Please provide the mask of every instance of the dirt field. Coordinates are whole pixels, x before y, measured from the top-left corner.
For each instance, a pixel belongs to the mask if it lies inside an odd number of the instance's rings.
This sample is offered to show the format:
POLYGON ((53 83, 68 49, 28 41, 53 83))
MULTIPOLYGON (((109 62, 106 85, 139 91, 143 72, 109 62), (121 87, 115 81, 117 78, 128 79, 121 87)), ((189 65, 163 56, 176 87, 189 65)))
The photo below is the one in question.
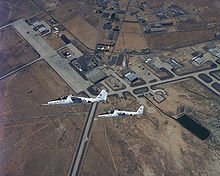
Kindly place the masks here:
MULTIPOLYGON (((182 175, 208 175, 217 176, 220 174, 218 158, 215 155, 208 147, 208 146, 195 137, 173 120, 166 117, 162 116, 157 111, 152 115, 146 114, 142 116, 108 119, 100 119, 96 120, 93 129, 92 138, 90 141, 88 150, 80 176, 104 175, 108 176, 125 175, 139 176, 148 175, 156 176, 167 175, 171 176, 182 175)), ((112 100, 108 100, 112 109, 117 108, 133 110, 136 110, 138 106, 134 99, 128 99, 126 101, 112 100)), ((99 108, 107 109, 108 104, 102 105, 100 104, 99 108)))
POLYGON ((25 0, 18 0, 14 1, 12 0, 9 0, 5 1, 0 1, 0 26, 2 26, 17 20, 21 18, 25 18, 29 16, 31 16, 35 14, 40 12, 40 9, 31 2, 33 1, 25 0))
POLYGON ((148 48, 148 47, 144 38, 142 34, 123 33, 120 33, 119 36, 118 41, 117 41, 115 49, 118 50, 122 50, 120 49, 125 48, 134 49, 138 51, 142 49, 148 48))
POLYGON ((124 22, 126 23, 123 23, 122 27, 121 32, 136 33, 142 33, 141 29, 139 25, 139 23, 130 23, 124 22))
POLYGON ((85 1, 80 1, 62 0, 57 7, 56 7, 49 11, 50 14, 59 22, 63 24, 64 23, 66 23, 70 20, 77 17, 87 15, 89 10, 93 8, 94 6, 94 1, 89 0, 85 1))
POLYGON ((128 0, 120 0, 119 3, 120 9, 122 10, 126 10, 128 2, 128 0))
POLYGON ((0 171, 1 175, 11 175, 15 176, 26 175, 24 176, 55 175, 60 176, 67 175, 74 152, 77 146, 78 140, 81 133, 83 123, 89 109, 89 105, 79 105, 67 107, 61 107, 41 106, 40 104, 45 103, 50 100, 66 94, 75 94, 65 82, 43 61, 41 61, 36 63, 28 68, 17 73, 0 82, 0 132, 0 154, 1 158, 0 163, 0 171), (31 119, 12 121, 8 121, 7 119, 24 118, 26 117, 36 117, 36 119, 31 119), (3 122, 2 118, 7 120, 3 122))
POLYGON ((193 107, 199 111, 205 113, 209 112, 210 108, 210 101, 219 98, 207 88, 199 83, 199 82, 193 79, 188 79, 186 80, 181 81, 174 83, 166 84, 158 86, 156 86, 164 89, 164 90, 168 92, 168 96, 166 96, 166 100, 158 105, 159 107, 167 113, 173 115, 175 115, 176 110, 178 106, 189 106, 193 107), (196 94, 194 93, 192 92, 196 92, 196 94), (166 105, 169 104, 169 106, 166 105))
POLYGON ((89 14, 85 16, 84 19, 84 20, 94 27, 94 28, 98 29, 99 21, 99 17, 98 17, 93 14, 89 14))
POLYGON ((164 50, 178 48, 207 41, 215 39, 214 38, 214 34, 215 32, 211 30, 197 30, 199 31, 183 32, 177 32, 167 33, 155 34, 147 35, 147 39, 151 49, 154 50, 164 50))
POLYGON ((207 24, 203 22, 197 22, 196 20, 192 19, 186 19, 188 20, 181 21, 177 23, 177 26, 178 30, 185 31, 189 31, 199 29, 203 29, 207 27, 207 24))
POLYGON ((56 8, 48 12, 59 22, 62 23, 62 24, 67 22, 73 18, 77 17, 81 15, 82 15, 83 11, 83 10, 76 2, 68 0, 63 0, 65 1, 62 1, 60 5, 56 8))
POLYGON ((59 37, 55 34, 53 33, 51 33, 43 37, 43 38, 52 48, 56 50, 57 49, 65 45, 65 42, 59 37))
POLYGON ((11 26, 4 29, 0 30, 0 76, 1 76, 21 66, 38 58, 39 58, 39 54, 33 49, 31 45, 29 45, 23 37, 11 26))
POLYGON ((207 11, 206 11, 201 14, 203 15, 201 15, 203 19, 206 23, 219 23, 220 21, 219 17, 220 15, 220 9, 215 10, 207 11))
POLYGON ((95 49, 95 47, 97 36, 97 31, 93 26, 88 23, 83 19, 81 17, 77 17, 77 18, 72 19, 65 23, 64 24, 65 27, 69 30, 70 30, 73 35, 74 35, 88 47, 92 49, 95 49))

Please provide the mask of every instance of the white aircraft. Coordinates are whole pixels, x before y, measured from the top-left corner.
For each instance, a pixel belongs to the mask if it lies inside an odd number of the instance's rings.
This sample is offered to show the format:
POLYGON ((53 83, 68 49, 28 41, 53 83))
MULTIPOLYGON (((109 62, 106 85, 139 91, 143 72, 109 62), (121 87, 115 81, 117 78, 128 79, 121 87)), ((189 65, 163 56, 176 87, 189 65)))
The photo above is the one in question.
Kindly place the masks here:
POLYGON ((91 98, 79 97, 75 97, 71 95, 65 96, 63 96, 57 99, 51 101, 46 104, 41 104, 44 105, 63 105, 80 104, 92 103, 101 102, 105 102, 107 98, 107 94, 106 90, 102 90, 96 98, 91 98))
POLYGON ((119 117, 130 116, 139 115, 143 114, 144 106, 140 106, 140 108, 135 112, 124 111, 116 110, 107 112, 109 113, 103 114, 98 115, 98 117, 102 118, 106 118, 119 117))

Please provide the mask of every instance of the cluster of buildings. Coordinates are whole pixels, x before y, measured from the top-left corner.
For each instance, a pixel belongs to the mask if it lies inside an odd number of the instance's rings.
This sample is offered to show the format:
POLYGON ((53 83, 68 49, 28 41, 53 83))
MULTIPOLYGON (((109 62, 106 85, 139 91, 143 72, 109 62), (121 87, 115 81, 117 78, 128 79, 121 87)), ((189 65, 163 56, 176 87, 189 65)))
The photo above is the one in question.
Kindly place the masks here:
MULTIPOLYGON (((192 63, 194 63, 198 66, 202 65, 207 60, 206 57, 208 57, 206 53, 204 54, 197 51, 195 53, 194 51, 191 55, 194 57, 192 59, 192 63)), ((220 49, 218 48, 209 48, 206 50, 208 54, 209 52, 210 54, 218 59, 220 59, 220 49)))
POLYGON ((211 54, 219 59, 220 59, 220 49, 215 48, 215 49, 212 48, 208 50, 209 54, 210 52, 211 54))
POLYGON ((179 7, 175 5, 171 5, 171 6, 167 8, 167 10, 162 9, 164 8, 158 8, 154 9, 154 12, 157 17, 161 20, 168 19, 170 17, 172 18, 180 16, 186 14, 186 12, 179 7))
POLYGON ((51 28, 47 23, 43 21, 39 22, 37 18, 38 17, 35 17, 31 18, 25 21, 30 25, 34 27, 32 28, 42 36, 49 34, 51 32, 51 28))
POLYGON ((172 20, 166 20, 159 22, 152 23, 148 24, 144 19, 139 19, 139 21, 141 25, 145 30, 145 33, 154 33, 163 32, 167 32, 168 28, 172 26, 173 26, 173 24, 172 20))

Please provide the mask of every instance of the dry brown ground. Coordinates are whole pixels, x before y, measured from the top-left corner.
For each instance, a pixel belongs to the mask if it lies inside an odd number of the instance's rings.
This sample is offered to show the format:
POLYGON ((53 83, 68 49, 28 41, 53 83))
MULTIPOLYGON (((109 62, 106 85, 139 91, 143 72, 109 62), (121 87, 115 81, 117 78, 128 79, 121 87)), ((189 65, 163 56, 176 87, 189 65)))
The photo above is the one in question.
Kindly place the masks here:
MULTIPOLYGON (((128 175, 136 176, 151 175, 156 176, 167 175, 171 176, 182 175, 207 175, 218 176, 220 172, 218 159, 206 145, 186 130, 173 120, 163 116, 156 111, 154 115, 145 114, 142 116, 108 119, 99 119, 94 122, 92 137, 89 143, 89 147, 83 165, 81 172, 81 176, 105 175, 105 176, 128 175)), ((125 101, 114 100, 109 98, 109 104, 104 105, 100 104, 99 108, 101 112, 100 113, 107 109, 121 108, 135 111, 138 107, 137 102, 133 99, 128 99, 125 101)))
POLYGON ((136 33, 142 33, 141 29, 138 23, 130 23, 124 22, 126 23, 123 23, 122 27, 121 32, 125 32, 136 33))
MULTIPOLYGON (((129 13, 130 11, 134 11, 137 9, 130 8, 129 9, 126 15, 125 21, 137 21, 137 19, 135 15, 132 15, 132 17, 129 13)), ((124 22, 124 24, 125 24, 125 23, 124 22)))
POLYGON ((56 20, 62 24, 68 22, 70 20, 83 14, 83 8, 80 7, 80 5, 73 1, 67 0, 63 0, 65 1, 62 1, 60 5, 56 8, 52 10, 49 12, 56 20))
POLYGON ((0 76, 1 76, 21 66, 38 58, 39 54, 33 49, 31 45, 29 45, 26 41, 14 28, 14 27, 11 26, 4 29, 0 30, 0 76))
POLYGON ((65 42, 59 37, 55 34, 53 33, 51 33, 43 37, 43 38, 52 48, 56 50, 57 49, 65 45, 65 42))
POLYGON ((88 105, 78 105, 67 107, 61 107, 41 106, 40 104, 45 103, 50 100, 66 94, 75 94, 67 84, 43 61, 40 61, 29 67, 0 82, 0 119, 17 118, 36 116, 38 115, 42 117, 41 119, 34 119, 15 121, 0 122, 0 158, 0 171, 1 175, 9 175, 18 176, 22 175, 26 176, 53 175, 60 176, 67 175, 74 152, 77 146, 78 140, 81 133, 83 122, 89 107, 88 105), (66 131, 61 133, 64 128, 66 131), (71 112, 71 114, 67 114, 67 112, 71 112), (57 115, 52 117, 51 115, 57 115))
POLYGON ((0 26, 2 26, 14 21, 15 21, 21 18, 25 18, 29 16, 33 15, 40 12, 40 9, 31 2, 33 1, 27 0, 15 0, 17 1, 12 0, 9 0, 5 1, 0 1, 0 26))
POLYGON ((213 93, 207 88, 201 84, 196 80, 192 78, 173 83, 166 84, 158 86, 157 87, 163 88, 167 93, 168 91, 168 96, 166 96, 166 100, 158 105, 163 111, 169 114, 174 115, 178 106, 186 106, 195 108, 197 111, 202 112, 205 114, 210 113, 210 106, 211 100, 219 99, 217 95, 213 93))
POLYGON ((115 49, 117 50, 121 50, 123 48, 134 49, 138 51, 139 50, 144 49, 148 47, 144 38, 142 34, 123 33, 120 33, 117 41, 115 49))
POLYGON ((212 30, 199 30, 195 31, 185 32, 180 32, 164 33, 147 35, 147 39, 151 49, 154 50, 161 50, 172 49, 186 46, 203 42, 211 40, 215 39, 214 38, 214 33, 216 33, 212 30))
POLYGON ((128 0, 120 0, 119 3, 120 9, 122 10, 126 10, 127 4, 128 4, 128 0))
MULTIPOLYGON (((67 23, 70 20, 77 17, 87 15, 90 13, 88 11, 94 7, 95 3, 94 1, 88 0, 80 1, 66 0, 62 0, 57 7, 56 7, 49 11, 50 14, 59 22, 63 24, 63 23, 67 23)), ((89 16, 86 17, 89 18, 89 16)), ((90 15, 92 15, 91 13, 90 15)))
POLYGON ((203 29, 208 26, 207 25, 203 20, 203 22, 197 22, 196 20, 192 19, 186 19, 188 20, 180 21, 178 22, 177 25, 178 30, 189 31, 199 29, 203 29))
POLYGON ((91 13, 92 14, 89 14, 85 16, 84 15, 84 20, 94 27, 94 28, 98 29, 99 21, 99 17, 98 17, 95 15, 91 13))
POLYGON ((220 17, 219 19, 220 13, 220 8, 215 10, 206 11, 201 14, 201 16, 206 23, 219 23, 220 21, 220 17))
POLYGON ((77 18, 72 19, 65 23, 64 24, 65 27, 74 35, 88 47, 92 49, 96 48, 95 47, 97 35, 97 31, 93 26, 88 23, 83 19, 81 17, 77 17, 77 18))

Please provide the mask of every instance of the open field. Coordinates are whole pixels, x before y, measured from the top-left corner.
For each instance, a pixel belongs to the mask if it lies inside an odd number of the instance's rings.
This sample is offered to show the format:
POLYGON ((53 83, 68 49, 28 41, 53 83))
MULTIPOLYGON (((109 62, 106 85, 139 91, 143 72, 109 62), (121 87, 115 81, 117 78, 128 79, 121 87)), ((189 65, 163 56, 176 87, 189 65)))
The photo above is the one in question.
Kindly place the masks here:
POLYGON ((122 27, 121 32, 134 33, 140 33, 138 34, 142 33, 141 29, 139 25, 139 23, 130 23, 127 22, 123 23, 122 27))
POLYGON ((55 34, 53 33, 51 33, 43 37, 43 38, 52 48, 56 50, 57 49, 65 45, 65 42, 59 37, 55 34))
POLYGON ((38 58, 39 58, 39 55, 25 39, 11 26, 7 27, 7 28, 0 30, 0 76, 1 76, 21 66, 38 58))
MULTIPOLYGON (((168 175, 172 176, 181 175, 197 175, 202 174, 207 175, 218 176, 220 172, 219 167, 218 169, 219 162, 214 153, 209 149, 207 145, 202 142, 186 130, 173 120, 163 116, 157 111, 150 115, 145 110, 145 114, 142 116, 127 117, 123 118, 103 119, 95 120, 93 130, 92 137, 89 143, 89 147, 83 165, 81 172, 81 176, 104 175, 108 176, 125 175, 139 176, 148 175, 153 175, 157 176, 162 175, 168 175)), ((123 109, 136 110, 138 106, 137 102, 132 98, 127 98, 127 101, 109 98, 109 104, 100 104, 99 109, 103 110, 102 112, 110 106, 110 109, 119 108, 123 109)), ((150 103, 147 104, 153 108, 150 103)))
POLYGON ((119 5, 121 10, 125 10, 127 6, 128 2, 128 0, 120 0, 119 3, 119 5))
POLYGON ((1 129, 0 138, 0 154, 1 158, 0 165, 0 169, 1 175, 14 175, 12 176, 29 175, 35 176, 44 175, 56 175, 60 176, 67 175, 81 132, 83 123, 89 109, 89 105, 78 105, 67 107, 61 107, 41 106, 40 104, 45 103, 50 100, 66 94, 75 94, 67 84, 43 61, 40 61, 0 82, 0 131, 1 129), (24 118, 24 120, 10 120, 8 119, 24 118), (25 120, 28 117, 30 118, 25 120))
POLYGON ((196 80, 192 78, 191 78, 189 79, 188 79, 173 83, 165 84, 157 86, 157 88, 161 88, 165 90, 168 94, 168 96, 165 96, 166 100, 158 105, 162 110, 168 114, 173 115, 175 115, 178 106, 186 106, 195 108, 198 111, 205 113, 205 114, 210 111, 210 106, 211 100, 220 99, 217 95, 212 92, 207 88, 201 84, 196 80), (169 106, 166 105, 169 104, 169 106))
POLYGON ((115 49, 118 50, 120 50, 124 48, 128 48, 133 50, 134 49, 138 51, 139 50, 143 49, 148 48, 148 47, 144 38, 142 34, 125 33, 120 33, 118 39, 118 41, 117 41, 115 49))
MULTIPOLYGON (((85 1, 78 1, 62 0, 59 4, 59 5, 49 11, 49 12, 57 21, 61 23, 61 24, 66 23, 70 20, 77 17, 82 16, 82 17, 88 15, 89 11, 89 10, 93 8, 95 4, 95 2, 90 0, 85 1)), ((88 18, 88 22, 89 21, 93 20, 94 23, 94 17, 89 17, 93 14, 91 14, 85 18, 88 18)))
POLYGON ((201 15, 203 19, 206 23, 219 23, 220 21, 219 17, 220 15, 220 7, 219 9, 208 11, 203 12, 201 15))
POLYGON ((56 19, 56 20, 62 24, 67 22, 73 18, 77 17, 83 14, 83 10, 80 6, 80 5, 75 2, 76 1, 65 0, 63 1, 62 1, 60 5, 56 8, 48 12, 56 19))
POLYGON ((33 3, 29 0, 18 0, 14 1, 12 0, 8 0, 6 1, 0 1, 0 27, 7 24, 17 20, 21 18, 25 18, 29 16, 31 16, 37 13, 41 12, 39 8, 33 3))
POLYGON ((212 40, 215 38, 214 35, 215 31, 211 30, 196 30, 198 31, 182 32, 163 33, 157 34, 147 35, 147 39, 151 49, 154 50, 160 50, 173 49, 191 45, 207 41, 212 40))
POLYGON ((92 49, 95 49, 96 40, 97 36, 97 30, 91 25, 82 18, 80 17, 76 17, 78 18, 74 18, 65 23, 64 24, 65 27, 74 35, 80 40, 88 47, 92 49))

